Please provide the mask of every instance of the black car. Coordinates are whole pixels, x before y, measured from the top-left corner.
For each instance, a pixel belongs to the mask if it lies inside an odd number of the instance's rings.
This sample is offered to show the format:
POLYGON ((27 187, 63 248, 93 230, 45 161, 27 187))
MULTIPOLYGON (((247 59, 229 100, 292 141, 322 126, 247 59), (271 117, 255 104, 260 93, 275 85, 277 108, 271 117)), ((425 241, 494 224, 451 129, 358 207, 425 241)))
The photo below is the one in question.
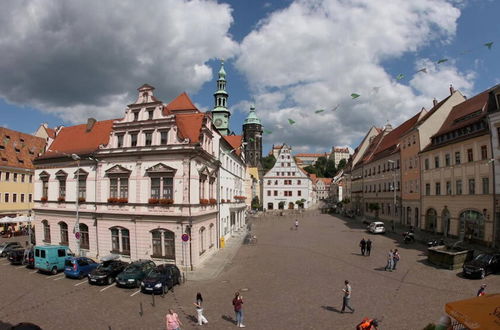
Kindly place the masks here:
POLYGON ((5 242, 1 244, 0 245, 0 257, 7 257, 8 254, 11 250, 21 248, 23 247, 17 242, 5 242))
POLYGON ((12 265, 22 265, 24 260, 25 253, 25 249, 21 248, 11 250, 8 254, 8 259, 12 265))
POLYGON ((500 271, 500 254, 478 254, 473 260, 466 262, 463 266, 463 275, 466 277, 477 277, 484 278, 487 274, 495 273, 500 271))
POLYGON ((166 293, 167 291, 172 289, 175 284, 179 285, 181 280, 181 275, 179 270, 176 265, 170 264, 163 264, 158 266, 152 271, 144 279, 141 284, 141 291, 149 293, 166 293))
POLYGON ((150 260, 138 260, 128 265, 122 272, 118 274, 116 278, 116 282, 117 286, 132 287, 140 287, 141 282, 156 266, 154 262, 150 260))
POLYGON ((115 280, 116 276, 124 270, 129 264, 125 262, 118 260, 109 260, 103 262, 97 266, 98 267, 88 274, 88 280, 89 284, 112 284, 115 280))

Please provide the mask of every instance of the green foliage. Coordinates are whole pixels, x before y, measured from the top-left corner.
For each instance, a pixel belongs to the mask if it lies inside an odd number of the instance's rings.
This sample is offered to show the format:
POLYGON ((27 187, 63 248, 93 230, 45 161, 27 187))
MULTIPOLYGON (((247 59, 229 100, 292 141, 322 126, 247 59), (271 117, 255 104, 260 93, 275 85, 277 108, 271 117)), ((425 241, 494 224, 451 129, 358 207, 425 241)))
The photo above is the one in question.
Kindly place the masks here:
POLYGON ((333 178, 336 174, 337 173, 337 169, 335 165, 335 161, 333 159, 329 159, 326 163, 325 167, 324 176, 325 177, 329 178, 333 178))
POLYGON ((259 209, 261 208, 259 198, 260 197, 256 196, 252 199, 251 206, 251 208, 254 209, 259 209))
POLYGON ((368 206, 368 208, 372 211, 376 211, 380 210, 380 205, 377 203, 370 203, 368 206))
POLYGON ((317 175, 317 171, 315 167, 313 165, 309 165, 305 167, 304 166, 304 170, 310 174, 313 174, 317 175))
POLYGON ((272 155, 268 155, 270 156, 263 157, 262 160, 262 164, 264 171, 264 172, 268 172, 273 167, 276 162, 276 158, 272 155))
POLYGON ((325 157, 319 157, 315 163, 314 165, 310 165, 304 168, 304 170, 311 174, 315 174, 318 177, 322 177, 333 178, 335 175, 337 171, 334 160, 330 159, 328 159, 325 157))
POLYGON ((343 204, 349 204, 350 203, 350 199, 348 198, 344 198, 342 201, 343 204))
POLYGON ((341 170, 341 169, 345 168, 347 161, 346 159, 341 159, 339 162, 338 167, 337 165, 337 170, 341 170))
POLYGON ((424 328, 422 329, 425 330, 434 330, 436 328, 435 324, 431 323, 430 323, 424 328))

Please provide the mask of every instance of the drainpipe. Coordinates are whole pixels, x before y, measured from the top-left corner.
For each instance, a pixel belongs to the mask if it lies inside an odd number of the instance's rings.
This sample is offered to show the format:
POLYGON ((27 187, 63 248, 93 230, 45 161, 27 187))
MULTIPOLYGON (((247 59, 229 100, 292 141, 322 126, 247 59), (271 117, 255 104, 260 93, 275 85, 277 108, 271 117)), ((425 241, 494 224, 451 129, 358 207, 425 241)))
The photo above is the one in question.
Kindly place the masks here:
POLYGON ((192 215, 191 204, 192 206, 191 199, 191 162, 197 155, 195 154, 189 158, 188 180, 188 191, 189 219, 188 218, 189 223, 187 229, 188 227, 189 241, 189 250, 190 268, 192 272, 193 270, 192 257, 192 215))
MULTIPOLYGON (((490 161, 492 165, 492 173, 493 193, 492 216, 493 220, 492 233, 492 247, 495 248, 496 246, 496 227, 497 223, 496 210, 496 188, 495 163, 495 159, 493 155, 493 134, 490 133, 490 145, 492 156, 491 161, 490 161)), ((487 117, 488 127, 491 127, 491 122, 489 116, 487 117)))
POLYGON ((88 158, 95 161, 95 170, 94 191, 94 219, 96 235, 96 259, 99 259, 99 242, 98 233, 97 210, 97 193, 98 173, 98 159, 94 157, 90 157, 88 158))

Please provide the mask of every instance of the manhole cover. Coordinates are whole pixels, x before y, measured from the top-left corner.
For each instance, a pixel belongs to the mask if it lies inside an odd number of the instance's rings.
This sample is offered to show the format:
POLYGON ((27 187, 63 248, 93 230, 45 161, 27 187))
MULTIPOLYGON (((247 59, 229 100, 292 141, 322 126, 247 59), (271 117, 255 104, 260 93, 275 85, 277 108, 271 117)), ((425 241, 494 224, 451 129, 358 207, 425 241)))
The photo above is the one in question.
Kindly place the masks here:
POLYGON ((249 289, 247 288, 241 288, 240 291, 245 292, 249 291, 249 289))

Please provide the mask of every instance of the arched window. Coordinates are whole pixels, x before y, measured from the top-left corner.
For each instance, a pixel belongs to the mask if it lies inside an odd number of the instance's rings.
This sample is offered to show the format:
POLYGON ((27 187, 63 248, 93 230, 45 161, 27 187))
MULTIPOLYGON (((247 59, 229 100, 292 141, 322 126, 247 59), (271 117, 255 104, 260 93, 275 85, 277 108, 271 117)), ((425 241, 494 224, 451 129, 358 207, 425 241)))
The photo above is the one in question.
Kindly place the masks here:
POLYGON ((80 237, 80 248, 83 249, 89 249, 89 235, 88 226, 85 224, 80 223, 79 225, 80 237))
POLYGON ((426 215, 426 219, 425 226, 426 230, 433 231, 435 231, 436 227, 437 212, 432 208, 431 208, 427 210, 426 215))
POLYGON ((443 232, 445 236, 448 236, 450 234, 451 220, 451 216, 449 210, 446 208, 444 208, 441 214, 443 232))
POLYGON ((121 227, 110 227, 111 234, 112 248, 111 252, 113 253, 125 255, 130 255, 130 241, 129 230, 125 228, 121 227))
POLYGON ((60 245, 63 245, 68 246, 69 242, 68 237, 68 227, 66 223, 64 222, 59 222, 60 232, 60 245))
POLYGON ((47 243, 49 243, 51 242, 50 227, 50 226, 47 220, 43 220, 42 223, 44 235, 44 237, 43 241, 47 243))
POLYGON ((151 231, 152 237, 152 253, 151 257, 155 258, 170 259, 175 260, 175 233, 169 230, 165 229, 156 229, 151 231))
POLYGON ((205 233, 205 227, 201 227, 199 231, 199 237, 200 241, 199 248, 199 253, 200 255, 204 253, 205 251, 205 237, 204 239, 205 233))
POLYGON ((214 224, 210 224, 209 229, 210 244, 210 248, 212 248, 214 245, 214 224))
POLYGON ((480 239, 480 240, 484 239, 484 218, 483 214, 477 211, 473 210, 465 210, 460 215, 460 236, 470 239, 474 238, 475 239, 480 239))

